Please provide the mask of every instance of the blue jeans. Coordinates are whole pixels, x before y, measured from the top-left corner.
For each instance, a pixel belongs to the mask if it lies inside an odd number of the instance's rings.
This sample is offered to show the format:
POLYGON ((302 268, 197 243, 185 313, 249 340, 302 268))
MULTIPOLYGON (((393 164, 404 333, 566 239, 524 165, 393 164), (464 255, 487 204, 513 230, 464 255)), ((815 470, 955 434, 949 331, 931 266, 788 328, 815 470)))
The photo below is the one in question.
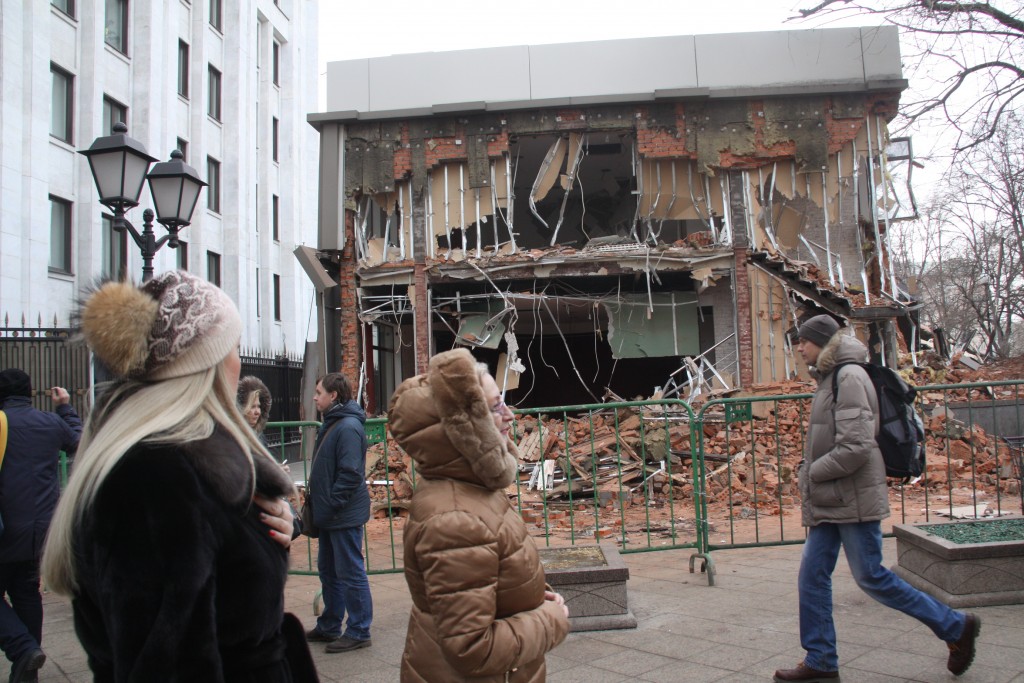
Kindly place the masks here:
POLYGON ((43 619, 43 613, 38 564, 36 560, 0 564, 0 647, 11 662, 30 651, 40 647, 43 619))
POLYGON ((372 619, 372 604, 362 551, 362 527, 354 527, 342 529, 321 529, 319 537, 318 570, 322 586, 322 594, 324 609, 317 621, 317 628, 327 636, 337 636, 342 634, 342 622, 347 612, 348 618, 344 635, 354 640, 366 640, 370 638, 370 627, 372 619))
POLYGON ((965 625, 965 616, 910 585, 882 565, 882 536, 879 521, 856 523, 823 523, 809 528, 799 571, 799 609, 801 645, 808 652, 804 662, 812 668, 824 671, 838 671, 838 658, 832 610, 832 574, 836 566, 840 545, 844 550, 853 576, 860 588, 877 601, 917 619, 929 627, 943 641, 955 641, 961 636, 965 625))

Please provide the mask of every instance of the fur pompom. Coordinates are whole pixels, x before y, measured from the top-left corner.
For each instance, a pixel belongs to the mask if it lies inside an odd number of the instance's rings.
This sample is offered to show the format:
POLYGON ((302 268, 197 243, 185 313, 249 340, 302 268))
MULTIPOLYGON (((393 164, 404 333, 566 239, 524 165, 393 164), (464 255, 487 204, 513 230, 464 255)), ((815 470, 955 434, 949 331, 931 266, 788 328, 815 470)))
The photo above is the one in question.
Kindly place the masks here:
POLYGON ((81 312, 81 324, 83 336, 96 355, 117 376, 126 377, 136 375, 144 369, 149 352, 149 337, 158 313, 159 303, 151 296, 126 282, 108 282, 102 286, 87 299, 81 312))

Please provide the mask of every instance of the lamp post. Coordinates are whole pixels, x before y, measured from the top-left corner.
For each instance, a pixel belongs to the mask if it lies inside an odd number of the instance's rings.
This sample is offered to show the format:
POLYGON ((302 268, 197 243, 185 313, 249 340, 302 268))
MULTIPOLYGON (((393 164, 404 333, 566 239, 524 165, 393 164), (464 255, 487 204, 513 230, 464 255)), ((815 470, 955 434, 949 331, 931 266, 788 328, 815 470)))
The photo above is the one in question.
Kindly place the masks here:
POLYGON ((143 282, 153 277, 153 257, 164 244, 177 249, 179 229, 189 225, 201 190, 207 183, 201 180, 197 172, 184 162, 180 151, 174 150, 169 161, 156 164, 147 175, 150 165, 157 160, 149 155, 142 143, 127 135, 127 126, 121 121, 114 125, 112 135, 97 138, 88 150, 79 150, 80 154, 87 157, 102 204, 113 213, 113 229, 120 231, 127 230, 140 250, 143 261, 143 282), (126 212, 138 205, 143 183, 147 178, 156 212, 148 208, 143 211, 143 229, 141 233, 125 218, 126 212), (153 229, 153 217, 166 228, 167 234, 157 239, 153 229))

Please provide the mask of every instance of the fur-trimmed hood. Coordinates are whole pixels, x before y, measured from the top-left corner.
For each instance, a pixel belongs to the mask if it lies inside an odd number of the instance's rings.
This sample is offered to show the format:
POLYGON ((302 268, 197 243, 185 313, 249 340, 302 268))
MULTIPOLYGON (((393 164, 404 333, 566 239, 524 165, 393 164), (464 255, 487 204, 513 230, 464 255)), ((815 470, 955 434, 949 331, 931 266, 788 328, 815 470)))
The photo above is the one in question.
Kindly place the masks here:
POLYGON ((450 478, 480 485, 491 490, 504 488, 514 481, 518 454, 513 443, 498 430, 480 384, 475 360, 467 349, 457 349, 438 354, 431 359, 427 373, 408 379, 401 384, 392 397, 388 413, 390 431, 398 443, 416 462, 419 474, 429 478, 450 478))
POLYGON ((815 364, 815 368, 818 378, 826 377, 838 364, 850 362, 865 362, 868 357, 868 351, 864 343, 855 337, 842 332, 838 332, 833 335, 822 349, 815 364))
POLYGON ((258 422, 254 429, 258 435, 263 432, 268 421, 272 404, 272 398, 268 388, 259 378, 251 375, 240 378, 237 393, 237 402, 240 410, 244 410, 250 394, 255 391, 259 393, 259 403, 261 414, 258 422))

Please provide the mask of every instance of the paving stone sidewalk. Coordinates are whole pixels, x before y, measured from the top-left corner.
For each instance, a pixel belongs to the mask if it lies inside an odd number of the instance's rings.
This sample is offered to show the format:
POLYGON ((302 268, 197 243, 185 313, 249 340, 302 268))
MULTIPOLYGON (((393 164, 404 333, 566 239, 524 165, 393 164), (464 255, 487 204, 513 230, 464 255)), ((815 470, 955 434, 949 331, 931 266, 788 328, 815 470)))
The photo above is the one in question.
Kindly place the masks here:
MULTIPOLYGON (((630 570, 629 602, 640 625, 632 630, 574 633, 548 656, 549 683, 617 683, 625 681, 767 683, 776 668, 792 666, 803 657, 798 638, 796 576, 802 545, 790 546, 715 551, 716 585, 709 588, 704 575, 688 573, 689 550, 675 550, 624 555, 630 570)), ((919 622, 875 603, 856 587, 841 556, 834 583, 834 599, 843 683, 894 683, 903 682, 1024 683, 1024 605, 976 608, 984 622, 975 664, 959 679, 945 671, 946 648, 919 622)), ((316 643, 312 649, 323 682, 397 682, 410 602, 402 574, 370 576, 374 604, 373 647, 342 654, 328 654, 316 643)), ((49 657, 39 676, 40 683, 92 681, 84 655, 74 634, 69 601, 49 594, 45 598, 44 649, 49 657)), ((314 576, 292 576, 286 590, 286 606, 311 627, 315 620, 311 606, 319 583, 314 576)), ((886 564, 895 562, 895 540, 885 540, 886 564)))

